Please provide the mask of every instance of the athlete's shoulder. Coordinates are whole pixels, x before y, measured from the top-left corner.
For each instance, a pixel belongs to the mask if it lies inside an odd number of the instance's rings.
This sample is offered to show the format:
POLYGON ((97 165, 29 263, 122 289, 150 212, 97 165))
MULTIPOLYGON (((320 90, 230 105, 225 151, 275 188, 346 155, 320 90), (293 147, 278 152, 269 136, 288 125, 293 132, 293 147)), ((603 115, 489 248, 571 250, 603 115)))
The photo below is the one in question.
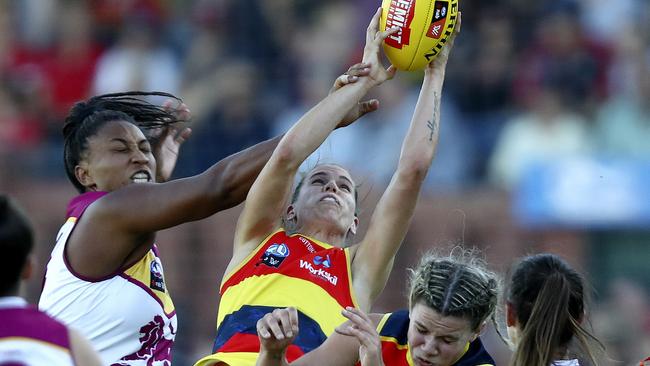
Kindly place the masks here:
POLYGON ((479 336, 477 339, 470 343, 469 347, 465 354, 452 366, 492 366, 496 364, 494 360, 485 348, 479 336))
POLYGON ((73 198, 68 205, 66 217, 80 217, 87 208, 93 203, 102 197, 109 193, 107 192, 85 192, 73 198))
POLYGON ((385 314, 382 320, 381 320, 379 332, 380 337, 394 338, 398 344, 407 344, 407 338, 409 322, 409 314, 408 310, 400 310, 392 313, 385 314))
POLYGON ((32 306, 20 308, 3 309, 0 312, 0 321, 4 325, 0 329, 0 338, 13 337, 18 337, 42 341, 66 348, 70 347, 67 327, 62 323, 32 306))

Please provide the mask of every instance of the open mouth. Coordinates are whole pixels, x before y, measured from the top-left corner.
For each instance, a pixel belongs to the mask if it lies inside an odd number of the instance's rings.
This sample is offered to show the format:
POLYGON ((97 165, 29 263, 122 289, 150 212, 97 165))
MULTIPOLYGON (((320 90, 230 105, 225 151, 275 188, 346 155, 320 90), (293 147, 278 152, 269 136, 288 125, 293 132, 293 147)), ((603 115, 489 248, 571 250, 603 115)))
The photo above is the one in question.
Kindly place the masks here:
POLYGON ((135 172, 130 178, 133 183, 147 183, 152 181, 152 179, 151 175, 148 171, 142 170, 135 172))
POLYGON ((339 201, 335 196, 331 194, 327 194, 320 199, 321 202, 331 202, 339 206, 340 206, 340 202, 339 201))

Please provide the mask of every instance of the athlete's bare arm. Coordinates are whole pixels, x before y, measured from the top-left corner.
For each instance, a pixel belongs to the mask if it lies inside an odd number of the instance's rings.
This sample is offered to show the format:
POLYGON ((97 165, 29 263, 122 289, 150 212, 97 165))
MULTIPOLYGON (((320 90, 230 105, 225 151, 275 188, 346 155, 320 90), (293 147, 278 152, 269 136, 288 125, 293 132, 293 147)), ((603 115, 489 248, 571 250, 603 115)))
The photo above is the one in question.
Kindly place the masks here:
MULTIPOLYGON (((373 87, 392 77, 395 72, 391 69, 384 71, 377 56, 363 61, 370 65, 368 76, 333 92, 304 115, 285 135, 250 190, 242 213, 239 219, 235 235, 233 256, 226 273, 241 262, 260 242, 267 235, 279 227, 284 208, 292 186, 294 177, 302 162, 321 145, 330 133, 340 124, 348 124, 349 111, 358 105, 362 97, 373 87)), ((366 46, 372 49, 376 55, 383 40, 395 30, 374 34, 366 46)))
POLYGON ((260 341, 260 351, 256 366, 306 366, 326 364, 330 366, 346 366, 355 365, 359 360, 363 366, 383 366, 381 350, 381 344, 376 328, 382 318, 382 314, 366 314, 358 309, 348 308, 341 313, 350 320, 338 326, 334 332, 317 348, 290 363, 286 359, 286 350, 300 330, 294 308, 277 309, 261 318, 257 324, 257 330, 260 341))
POLYGON ((396 253, 405 237, 413 215, 419 192, 433 159, 438 140, 439 130, 441 93, 445 75, 445 69, 449 53, 452 47, 455 36, 460 28, 460 19, 459 17, 455 33, 441 53, 425 70, 425 75, 417 104, 406 136, 404 140, 397 169, 379 202, 371 218, 366 236, 355 249, 351 268, 354 287, 361 309, 367 311, 384 287, 391 271, 396 253))
POLYGON ((67 257, 75 270, 83 275, 91 277, 101 277, 111 273, 134 258, 140 258, 153 244, 153 234, 157 231, 187 222, 204 218, 215 213, 235 206, 244 200, 250 187, 282 137, 278 136, 223 159, 201 174, 190 177, 157 184, 132 184, 112 192, 90 205, 72 233, 68 243, 67 257))

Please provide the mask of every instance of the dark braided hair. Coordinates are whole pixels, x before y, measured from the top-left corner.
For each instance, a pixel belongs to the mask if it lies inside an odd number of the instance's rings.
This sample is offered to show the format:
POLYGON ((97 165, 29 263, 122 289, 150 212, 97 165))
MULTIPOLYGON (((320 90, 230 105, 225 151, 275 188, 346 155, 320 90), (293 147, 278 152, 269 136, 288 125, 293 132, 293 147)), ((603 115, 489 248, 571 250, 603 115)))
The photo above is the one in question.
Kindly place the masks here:
POLYGON ((182 104, 181 99, 171 94, 162 92, 147 92, 134 91, 130 92, 106 94, 92 97, 84 101, 78 102, 73 106, 64 123, 63 129, 64 141, 64 162, 67 176, 79 192, 85 192, 85 187, 76 179, 75 170, 87 148, 88 139, 96 134, 99 129, 109 122, 124 121, 132 123, 145 131, 164 127, 180 121, 174 112, 148 102, 141 98, 156 96, 170 98, 182 104))
POLYGON ((476 252, 456 247, 449 256, 443 257, 430 253, 424 256, 417 268, 410 270, 410 292, 409 301, 411 309, 416 303, 420 302, 444 316, 454 316, 469 320, 473 331, 478 331, 482 323, 490 317, 496 326, 495 312, 498 301, 500 282, 499 277, 487 268, 485 262, 477 257, 476 252))

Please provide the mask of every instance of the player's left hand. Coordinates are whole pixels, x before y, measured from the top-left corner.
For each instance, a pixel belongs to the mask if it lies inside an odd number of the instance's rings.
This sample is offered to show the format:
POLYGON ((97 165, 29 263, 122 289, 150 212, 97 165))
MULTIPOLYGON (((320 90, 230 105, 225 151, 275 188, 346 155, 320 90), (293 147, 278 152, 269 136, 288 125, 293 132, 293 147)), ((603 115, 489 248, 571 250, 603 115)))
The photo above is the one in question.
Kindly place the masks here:
MULTIPOLYGON (((357 82, 361 77, 367 77, 370 73, 370 64, 366 63, 357 63, 349 68, 347 72, 337 78, 329 93, 330 94, 343 87, 343 86, 357 82)), ((339 128, 347 126, 351 124, 359 118, 366 114, 377 110, 379 106, 379 101, 376 99, 372 99, 360 102, 349 111, 343 118, 337 126, 339 128)))
MULTIPOLYGON (((165 182, 171 177, 177 161, 180 148, 183 143, 190 137, 192 130, 188 127, 179 123, 147 131, 147 136, 152 146, 152 152, 156 160, 157 165, 156 178, 156 182, 165 182)), ((188 107, 183 103, 174 109, 172 100, 166 100, 163 105, 166 110, 173 113, 178 121, 188 121, 191 117, 191 113, 188 107)))
POLYGON ((276 309, 259 319, 256 326, 258 335, 260 342, 261 352, 276 355, 283 355, 296 337, 299 331, 297 309, 292 307, 287 308, 276 309))
POLYGON ((380 51, 382 47, 381 46, 386 38, 399 30, 399 27, 395 27, 388 29, 383 32, 379 31, 379 20, 383 9, 380 7, 373 16, 366 32, 366 38, 363 56, 363 62, 370 64, 370 74, 367 76, 373 81, 374 85, 378 85, 387 80, 391 79, 395 76, 397 69, 392 65, 385 69, 382 63, 380 51))
POLYGON ((346 307, 341 314, 350 320, 335 329, 336 333, 354 337, 360 342, 359 353, 359 359, 362 366, 384 366, 382 355, 380 338, 370 318, 361 310, 351 307, 346 307))
POLYGON ((460 33, 462 21, 461 17, 461 13, 459 10, 458 14, 458 18, 455 25, 453 33, 448 39, 446 45, 442 49, 437 57, 435 57, 425 69, 425 74, 442 74, 444 77, 444 73, 450 53, 453 48, 456 37, 460 33))

